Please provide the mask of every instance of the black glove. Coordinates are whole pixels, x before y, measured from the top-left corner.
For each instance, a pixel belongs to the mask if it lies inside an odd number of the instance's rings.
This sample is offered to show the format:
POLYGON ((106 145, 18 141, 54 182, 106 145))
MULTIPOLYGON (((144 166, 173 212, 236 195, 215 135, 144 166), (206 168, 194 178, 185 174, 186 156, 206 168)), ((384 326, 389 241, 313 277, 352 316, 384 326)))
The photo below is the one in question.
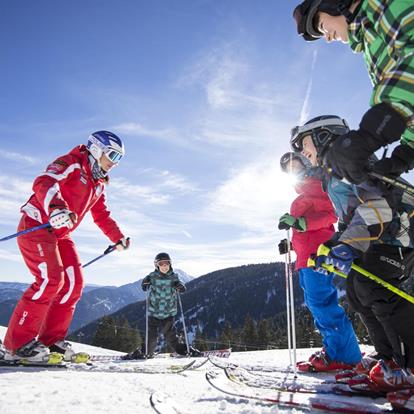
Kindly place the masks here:
POLYGON ((407 172, 414 168, 414 148, 408 145, 402 144, 396 147, 393 152, 390 158, 384 158, 376 162, 373 166, 372 170, 377 173, 383 175, 395 178, 399 177, 402 173, 407 172))
POLYGON ((332 145, 328 150, 324 158, 324 162, 332 169, 334 174, 341 178, 346 178, 349 182, 357 184, 363 181, 367 178, 367 169, 369 157, 380 147, 399 140, 406 127, 406 121, 403 116, 389 105, 384 103, 371 107, 365 114, 362 119, 358 130, 353 130, 336 138, 332 145))
POLYGON ((177 290, 180 294, 181 293, 185 292, 186 288, 185 285, 184 285, 180 282, 179 281, 175 281, 173 284, 173 288, 177 290))
POLYGON ((150 288, 151 284, 150 279, 146 277, 145 277, 142 282, 141 285, 142 290, 145 292, 150 288))
POLYGON ((290 242, 290 247, 288 244, 288 240, 286 239, 284 239, 280 241, 278 245, 279 253, 282 255, 286 254, 290 251, 288 250, 292 250, 292 246, 290 242))

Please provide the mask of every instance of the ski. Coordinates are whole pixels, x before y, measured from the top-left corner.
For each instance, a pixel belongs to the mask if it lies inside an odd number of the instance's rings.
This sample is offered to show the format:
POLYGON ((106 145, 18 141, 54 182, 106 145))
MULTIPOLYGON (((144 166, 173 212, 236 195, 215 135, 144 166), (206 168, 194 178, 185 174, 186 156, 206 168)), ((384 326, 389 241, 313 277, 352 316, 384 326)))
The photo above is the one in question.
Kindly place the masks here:
POLYGON ((12 369, 16 370, 16 368, 19 369, 24 370, 30 368, 44 369, 67 368, 67 364, 64 362, 59 363, 55 364, 42 363, 28 362, 21 363, 17 362, 5 362, 4 360, 0 360, 0 371, 5 370, 12 369))
POLYGON ((173 399, 167 395, 161 392, 153 392, 150 397, 150 402, 151 406, 155 411, 156 413, 161 414, 183 414, 181 410, 179 410, 177 402, 173 399))
POLYGON ((281 377, 266 375, 251 372, 241 367, 234 367, 226 367, 224 371, 228 379, 238 384, 244 385, 255 388, 262 388, 270 390, 304 393, 325 394, 329 394, 354 396, 359 394, 348 387, 346 384, 337 384, 327 383, 322 380, 320 382, 314 381, 309 382, 303 381, 297 378, 290 378, 286 375, 281 377))
POLYGON ((200 356, 205 357, 212 357, 225 358, 229 358, 231 353, 231 348, 223 348, 225 349, 212 350, 200 351, 202 355, 200 356))
POLYGON ((205 364, 208 360, 202 361, 196 364, 197 360, 194 359, 185 364, 171 364, 163 366, 155 365, 141 364, 136 361, 121 361, 117 363, 105 364, 107 363, 90 363, 62 362, 53 364, 47 363, 37 363, 17 361, 9 362, 0 359, 0 370, 19 370, 19 371, 38 369, 46 369, 63 368, 69 371, 76 371, 118 373, 159 374, 177 374, 185 371, 189 369, 196 369, 205 364))
POLYGON ((16 360, 10 360, 0 359, 0 367, 29 367, 46 368, 61 367, 65 367, 66 363, 63 360, 63 355, 59 353, 53 352, 48 355, 48 360, 40 361, 31 361, 27 359, 23 358, 16 360))
POLYGON ((370 398, 357 396, 351 401, 346 397, 312 394, 278 391, 273 394, 267 394, 265 390, 258 390, 252 391, 252 389, 230 382, 223 372, 206 372, 206 378, 211 386, 222 393, 243 399, 258 401, 262 403, 267 403, 289 408, 299 408, 305 410, 316 411, 314 410, 350 414, 384 414, 392 412, 391 406, 384 398, 380 401, 376 401, 370 398))
POLYGON ((80 364, 69 363, 67 366, 68 370, 78 371, 97 372, 132 373, 153 374, 175 374, 183 372, 191 368, 196 364, 196 360, 194 359, 185 364, 170 364, 162 366, 158 365, 151 365, 142 363, 140 360, 136 361, 118 361, 108 364, 102 363, 80 364))

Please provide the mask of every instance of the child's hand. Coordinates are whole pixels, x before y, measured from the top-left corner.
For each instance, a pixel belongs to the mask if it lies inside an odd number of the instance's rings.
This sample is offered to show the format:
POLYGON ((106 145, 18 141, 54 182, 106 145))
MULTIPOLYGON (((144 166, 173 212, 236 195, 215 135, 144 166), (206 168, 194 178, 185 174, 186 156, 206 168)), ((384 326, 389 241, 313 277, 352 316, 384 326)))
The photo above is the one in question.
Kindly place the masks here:
POLYGON ((182 293, 186 290, 186 288, 183 284, 178 281, 176 281, 175 283, 174 281, 173 288, 177 290, 177 292, 182 293))

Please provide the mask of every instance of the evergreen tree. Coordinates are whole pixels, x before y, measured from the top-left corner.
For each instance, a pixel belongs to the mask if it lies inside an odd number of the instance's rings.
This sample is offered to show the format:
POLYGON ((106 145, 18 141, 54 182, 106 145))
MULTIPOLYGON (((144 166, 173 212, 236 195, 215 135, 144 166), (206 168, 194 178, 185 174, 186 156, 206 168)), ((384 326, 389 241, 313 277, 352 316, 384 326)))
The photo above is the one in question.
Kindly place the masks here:
POLYGON ((228 322, 226 322, 222 331, 219 337, 220 342, 223 348, 224 347, 232 347, 233 337, 233 330, 231 324, 228 322))
POLYGON ((258 341, 256 325, 250 314, 247 314, 245 319, 245 323, 243 328, 242 335, 243 344, 245 349, 243 350, 252 350, 257 349, 257 343, 258 341))
POLYGON ((193 342, 193 346, 197 349, 201 351, 209 350, 209 346, 208 346, 206 334, 202 332, 198 324, 197 326, 193 342))
POLYGON ((258 345, 259 349, 268 349, 269 344, 271 339, 270 325, 268 320, 267 319, 263 319, 259 321, 257 329, 258 341, 258 345))
POLYGON ((115 349, 124 352, 130 352, 142 345, 142 339, 139 331, 131 327, 126 319, 123 320, 118 322, 118 327, 117 329, 115 349))
POLYGON ((104 316, 100 321, 92 341, 92 345, 105 348, 110 349, 116 350, 116 337, 117 331, 116 322, 114 318, 110 316, 104 316))

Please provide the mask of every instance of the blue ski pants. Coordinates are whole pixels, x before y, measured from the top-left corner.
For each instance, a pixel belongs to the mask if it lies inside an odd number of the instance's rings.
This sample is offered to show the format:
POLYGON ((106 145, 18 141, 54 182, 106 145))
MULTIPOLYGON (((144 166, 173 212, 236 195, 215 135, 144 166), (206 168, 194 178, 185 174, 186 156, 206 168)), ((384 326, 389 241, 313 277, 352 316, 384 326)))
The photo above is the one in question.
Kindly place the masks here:
POLYGON ((333 281, 333 275, 326 276, 319 273, 310 268, 303 268, 299 270, 300 284, 304 292, 305 303, 313 316, 315 325, 319 331, 323 339, 323 345, 329 357, 333 360, 350 364, 357 364, 361 359, 361 354, 355 333, 352 325, 344 310, 338 303, 338 293, 333 281))

